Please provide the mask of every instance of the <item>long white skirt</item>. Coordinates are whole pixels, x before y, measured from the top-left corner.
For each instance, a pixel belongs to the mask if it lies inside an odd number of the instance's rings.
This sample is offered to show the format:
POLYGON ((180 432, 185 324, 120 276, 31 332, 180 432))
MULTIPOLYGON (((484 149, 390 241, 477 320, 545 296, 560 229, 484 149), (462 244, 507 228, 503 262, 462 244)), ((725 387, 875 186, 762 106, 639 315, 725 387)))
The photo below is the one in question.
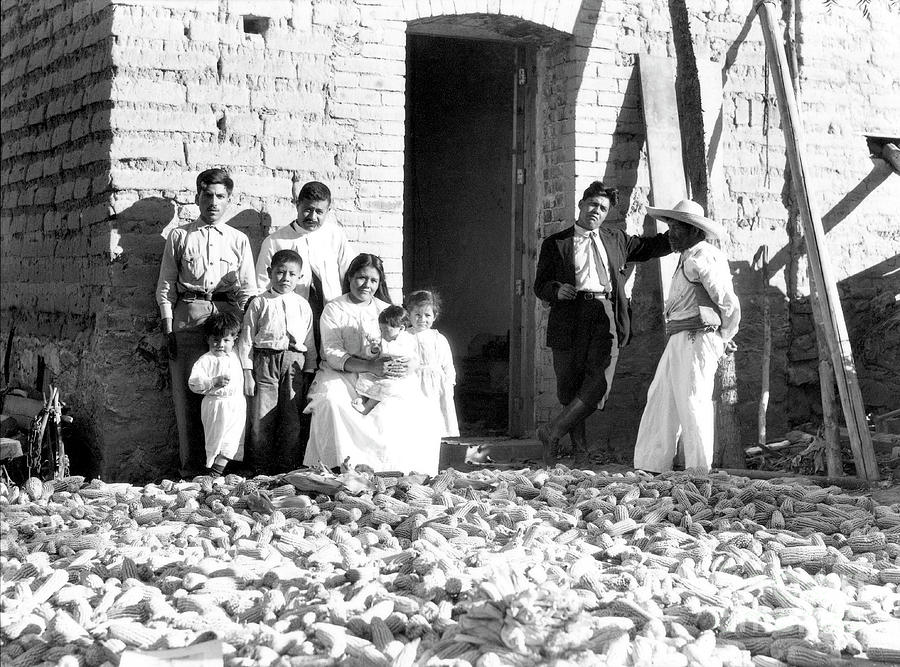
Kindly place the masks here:
POLYGON ((242 392, 229 396, 205 395, 201 404, 201 420, 204 428, 206 461, 206 468, 211 467, 219 455, 232 460, 243 460, 243 455, 246 418, 246 400, 242 392))
POLYGON ((308 395, 310 402, 305 411, 312 415, 310 435, 303 464, 311 466, 321 463, 330 468, 339 466, 348 456, 351 464, 367 464, 377 471, 395 471, 437 474, 439 461, 441 418, 433 404, 418 392, 402 397, 387 397, 365 416, 353 408, 350 402, 359 396, 355 390, 358 374, 338 372, 330 368, 322 368, 318 372, 308 395))

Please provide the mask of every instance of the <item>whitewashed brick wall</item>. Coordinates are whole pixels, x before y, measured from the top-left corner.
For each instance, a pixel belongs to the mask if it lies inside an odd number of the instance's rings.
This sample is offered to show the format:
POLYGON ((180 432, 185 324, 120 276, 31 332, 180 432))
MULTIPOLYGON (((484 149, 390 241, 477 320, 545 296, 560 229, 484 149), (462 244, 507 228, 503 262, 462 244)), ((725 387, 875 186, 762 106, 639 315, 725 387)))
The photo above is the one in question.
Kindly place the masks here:
MULTIPOLYGON (((236 180, 234 224, 249 234, 256 249, 265 233, 292 220, 291 178, 323 180, 333 188, 336 216, 358 247, 384 256, 395 296, 402 287, 402 257, 406 33, 408 22, 473 14, 530 20, 549 40, 538 50, 537 161, 539 178, 534 243, 574 220, 577 194, 596 177, 620 188, 623 197, 613 219, 640 234, 650 189, 637 65, 640 54, 676 56, 672 17, 681 5, 660 0, 452 0, 38 0, 2 5, 2 114, 2 310, 0 341, 13 334, 12 381, 32 385, 40 355, 70 401, 106 478, 143 477, 163 471, 174 457, 174 428, 166 380, 165 363, 158 349, 158 318, 153 293, 165 228, 194 218, 194 177, 208 166, 227 166, 236 180), (265 35, 244 32, 244 16, 269 18, 265 35)), ((686 2, 693 59, 721 63, 724 89, 720 152, 725 185, 718 214, 730 233, 725 245, 747 313, 738 360, 742 415, 750 432, 758 382, 759 314, 758 278, 747 265, 760 243, 769 243, 775 270, 769 294, 777 340, 773 365, 773 402, 798 405, 798 419, 815 407, 795 398, 814 395, 803 368, 810 343, 800 306, 806 290, 802 243, 783 201, 785 157, 778 116, 765 83, 764 45, 757 24, 736 42, 752 9, 752 0, 686 2), (788 348, 790 333, 807 348, 788 348)), ((802 0, 797 24, 802 104, 822 213, 844 212, 829 237, 854 335, 863 341, 873 299, 900 252, 895 215, 898 178, 869 161, 862 133, 893 128, 900 108, 896 86, 898 16, 875 7, 869 20, 852 7, 826 13, 817 0, 802 0)), ((637 284, 634 301, 636 340, 623 356, 605 423, 618 425, 604 437, 632 436, 661 342, 656 284, 650 271, 637 284)), ((557 409, 549 351, 543 345, 546 313, 538 303, 535 390, 538 422, 557 409)), ((890 397, 891 386, 869 358, 860 366, 865 396, 890 397)), ((776 429, 787 425, 787 411, 774 418, 776 429)))

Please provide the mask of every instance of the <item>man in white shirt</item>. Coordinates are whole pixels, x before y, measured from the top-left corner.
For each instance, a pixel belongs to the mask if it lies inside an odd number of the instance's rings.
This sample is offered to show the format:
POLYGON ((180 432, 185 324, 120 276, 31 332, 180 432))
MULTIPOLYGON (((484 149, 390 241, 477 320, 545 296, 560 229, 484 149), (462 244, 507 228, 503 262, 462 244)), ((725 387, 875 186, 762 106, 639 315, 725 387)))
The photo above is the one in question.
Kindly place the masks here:
POLYGON ((180 475, 189 479, 205 468, 204 432, 200 417, 201 396, 189 390, 188 381, 193 364, 209 349, 202 327, 210 315, 218 311, 233 311, 239 317, 248 300, 257 291, 249 239, 244 233, 225 224, 224 217, 229 205, 234 185, 228 173, 215 167, 201 172, 196 179, 197 191, 195 202, 200 210, 199 218, 192 223, 173 229, 168 235, 162 257, 156 293, 164 334, 167 340, 173 399, 180 446, 180 475))
POLYGON ((648 214, 669 225, 669 238, 673 250, 680 253, 678 265, 673 275, 665 312, 667 343, 650 387, 635 446, 634 468, 655 472, 671 471, 679 435, 682 439, 686 467, 708 472, 712 463, 714 444, 714 408, 712 396, 715 375, 719 359, 725 352, 733 352, 736 347, 733 342, 740 320, 740 305, 733 288, 727 257, 720 249, 707 242, 706 238, 721 238, 724 234, 723 226, 705 217, 701 205, 689 200, 682 200, 671 209, 648 208, 648 214))
POLYGON ((316 324, 314 328, 318 331, 317 321, 325 304, 342 294, 344 276, 351 260, 355 257, 342 227, 335 220, 326 220, 332 204, 332 196, 328 187, 321 182, 314 181, 304 184, 294 198, 297 211, 297 219, 270 234, 262 243, 256 265, 258 291, 262 293, 269 285, 267 270, 275 253, 283 249, 289 249, 298 253, 303 261, 302 272, 295 291, 308 300, 312 307, 316 324))
POLYGON ((551 305, 547 328, 547 344, 552 350, 557 383, 557 396, 564 409, 549 423, 540 427, 536 433, 543 443, 544 463, 549 465, 553 463, 559 440, 568 433, 574 447, 577 461, 586 463, 590 453, 585 432, 585 419, 604 404, 608 396, 619 348, 625 346, 630 338, 629 301, 625 291, 626 263, 644 261, 671 253, 667 233, 651 237, 629 236, 622 230, 601 226, 617 199, 617 192, 596 180, 584 192, 578 204, 579 216, 576 224, 548 237, 542 244, 534 286, 535 295, 551 305))

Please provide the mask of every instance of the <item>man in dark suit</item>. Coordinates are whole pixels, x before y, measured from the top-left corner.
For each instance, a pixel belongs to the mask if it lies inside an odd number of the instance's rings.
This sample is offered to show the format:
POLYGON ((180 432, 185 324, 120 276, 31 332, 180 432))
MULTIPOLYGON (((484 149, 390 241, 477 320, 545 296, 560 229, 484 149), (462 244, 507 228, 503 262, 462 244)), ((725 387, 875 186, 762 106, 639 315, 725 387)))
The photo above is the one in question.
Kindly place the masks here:
POLYGON ((543 455, 546 466, 554 463, 559 442, 568 432, 578 460, 585 460, 588 455, 584 422, 597 408, 602 408, 608 395, 619 347, 627 345, 630 337, 630 304, 625 292, 626 264, 664 256, 672 252, 667 233, 650 237, 630 236, 621 230, 601 226, 613 205, 617 204, 617 192, 595 180, 584 192, 578 204, 579 214, 576 224, 545 239, 541 248, 534 286, 535 295, 551 304, 547 332, 547 345, 551 348, 557 381, 557 396, 564 409, 548 423, 538 428, 537 433, 543 445, 543 455))

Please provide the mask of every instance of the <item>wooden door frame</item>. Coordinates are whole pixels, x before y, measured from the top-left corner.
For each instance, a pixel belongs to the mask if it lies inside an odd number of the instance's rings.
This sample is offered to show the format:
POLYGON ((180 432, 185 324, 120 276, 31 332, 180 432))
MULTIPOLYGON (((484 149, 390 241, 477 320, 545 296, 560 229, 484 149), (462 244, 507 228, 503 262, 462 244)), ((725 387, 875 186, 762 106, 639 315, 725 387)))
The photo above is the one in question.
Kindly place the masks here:
POLYGON ((509 332, 509 394, 508 433, 514 437, 522 437, 534 429, 535 371, 535 297, 532 291, 535 250, 534 222, 537 209, 536 158, 537 49, 534 45, 521 43, 516 45, 516 59, 513 101, 512 173, 511 240, 511 277, 510 281, 512 310, 509 332))

